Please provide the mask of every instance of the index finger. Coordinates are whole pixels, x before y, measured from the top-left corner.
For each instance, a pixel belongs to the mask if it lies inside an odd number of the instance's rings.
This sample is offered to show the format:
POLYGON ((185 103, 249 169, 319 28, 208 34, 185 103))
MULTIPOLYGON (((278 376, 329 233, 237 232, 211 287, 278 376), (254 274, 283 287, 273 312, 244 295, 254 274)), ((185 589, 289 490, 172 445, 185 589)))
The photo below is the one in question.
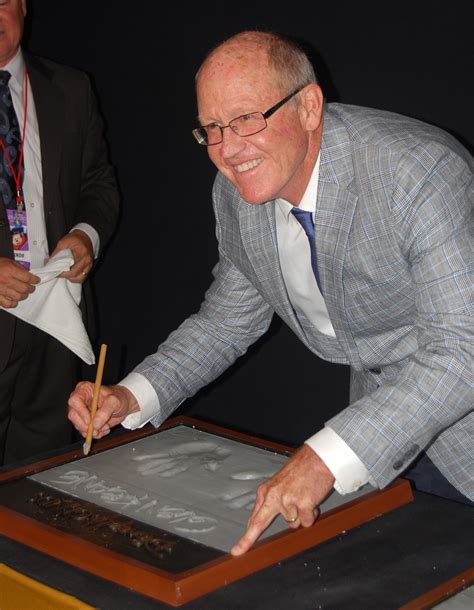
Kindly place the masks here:
POLYGON ((10 268, 11 272, 11 277, 21 282, 28 284, 37 284, 40 282, 40 278, 26 269, 21 265, 15 261, 11 261, 12 264, 10 268))
POLYGON ((117 398, 112 394, 111 394, 109 389, 103 387, 100 389, 96 413, 93 420, 93 427, 95 432, 100 433, 100 432, 104 426, 108 426, 110 421, 114 417, 117 404, 117 398))
POLYGON ((28 272, 29 276, 28 281, 28 283, 36 285, 36 284, 40 283, 41 279, 40 277, 30 272, 28 272))
POLYGON ((93 384, 89 382, 80 382, 69 396, 68 403, 68 417, 75 426, 80 432, 86 431, 90 420, 90 412, 89 408, 91 403, 92 397, 93 384))
POLYGON ((243 535, 230 551, 232 555, 237 556, 242 554, 249 550, 273 520, 279 511, 264 504, 250 518, 246 532, 243 535))

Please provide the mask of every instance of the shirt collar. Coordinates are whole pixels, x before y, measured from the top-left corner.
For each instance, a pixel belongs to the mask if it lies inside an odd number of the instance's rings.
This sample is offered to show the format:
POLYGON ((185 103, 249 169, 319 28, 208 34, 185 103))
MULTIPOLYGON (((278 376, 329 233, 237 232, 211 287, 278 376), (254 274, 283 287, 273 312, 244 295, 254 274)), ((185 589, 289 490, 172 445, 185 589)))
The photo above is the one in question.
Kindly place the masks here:
POLYGON ((20 90, 22 89, 24 80, 24 76, 25 64, 21 48, 19 48, 16 54, 2 69, 11 73, 11 78, 14 82, 14 86, 18 86, 20 90))
MULTIPOLYGON (((319 175, 320 157, 319 153, 309 181, 298 208, 301 209, 312 212, 314 217, 316 206, 319 175)), ((283 199, 279 198, 276 202, 287 223, 288 222, 291 211, 295 206, 283 199)))

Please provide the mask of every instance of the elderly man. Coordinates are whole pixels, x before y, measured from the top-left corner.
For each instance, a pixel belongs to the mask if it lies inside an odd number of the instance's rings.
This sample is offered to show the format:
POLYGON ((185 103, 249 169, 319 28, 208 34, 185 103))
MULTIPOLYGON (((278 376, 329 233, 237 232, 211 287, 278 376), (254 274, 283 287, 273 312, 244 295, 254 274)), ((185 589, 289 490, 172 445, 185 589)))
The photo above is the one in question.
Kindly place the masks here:
MULTIPOLYGON (((21 48, 27 0, 4 0, 0 4, 0 307, 0 466, 70 444, 76 433, 65 415, 67 398, 79 378, 79 361, 75 354, 54 337, 13 315, 18 303, 29 298, 40 278, 30 270, 43 268, 49 257, 70 249, 75 263, 61 276, 76 284, 84 284, 98 256, 112 235, 118 216, 119 196, 113 170, 108 160, 101 119, 88 77, 77 70, 31 55, 21 48)), ((90 287, 86 281, 83 292, 82 305, 85 319, 91 320, 93 307, 90 287)))
MULTIPOLYGON (((473 415, 470 411, 471 342, 469 338, 470 290, 468 267, 470 257, 469 220, 472 197, 472 159, 456 141, 440 130, 392 113, 335 104, 326 105, 307 56, 292 42, 271 33, 243 32, 224 42, 207 56, 196 77, 200 127, 193 132, 219 170, 212 190, 220 253, 212 284, 198 313, 189 318, 118 386, 103 388, 94 424, 95 436, 100 438, 119 422, 131 428, 150 420, 157 426, 185 399, 218 376, 267 330, 274 311, 286 322, 309 349, 323 359, 352 366, 351 404, 306 441, 281 471, 260 486, 246 532, 231 552, 244 553, 279 512, 294 527, 312 525, 317 515, 317 507, 333 488, 348 494, 369 481, 382 489, 406 469, 425 449, 441 483, 461 499, 474 498, 472 436, 473 415)), ((70 419, 84 435, 87 427, 93 386, 83 382, 70 397, 70 419)))

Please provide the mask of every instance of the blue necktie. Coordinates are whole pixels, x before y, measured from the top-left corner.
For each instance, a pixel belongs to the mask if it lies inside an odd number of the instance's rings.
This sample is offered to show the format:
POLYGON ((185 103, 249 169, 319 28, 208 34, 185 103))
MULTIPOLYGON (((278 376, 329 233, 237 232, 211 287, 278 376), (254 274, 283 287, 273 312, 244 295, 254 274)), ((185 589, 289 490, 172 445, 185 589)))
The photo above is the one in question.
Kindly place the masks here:
POLYGON ((293 208, 291 211, 303 228, 307 236, 309 242, 311 255, 311 263, 314 275, 321 294, 323 294, 322 292, 317 263, 316 253, 315 230, 313 221, 312 212, 307 211, 297 208, 293 208))
MULTIPOLYGON (((6 147, 15 172, 17 172, 20 154, 21 140, 21 133, 17 117, 14 108, 9 86, 8 85, 11 75, 8 71, 0 70, 0 135, 6 147)), ((0 195, 6 208, 11 209, 16 209, 17 205, 16 198, 17 191, 15 182, 8 161, 0 148, 0 195)), ((21 178, 23 178, 23 166, 22 168, 21 178)))

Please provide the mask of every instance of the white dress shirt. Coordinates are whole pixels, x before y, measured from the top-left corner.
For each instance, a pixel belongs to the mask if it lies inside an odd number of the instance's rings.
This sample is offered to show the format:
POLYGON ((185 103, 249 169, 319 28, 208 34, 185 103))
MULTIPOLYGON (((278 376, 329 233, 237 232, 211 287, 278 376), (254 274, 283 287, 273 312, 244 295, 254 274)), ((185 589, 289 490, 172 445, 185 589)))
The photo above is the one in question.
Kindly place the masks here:
MULTIPOLYGON (((335 337, 335 333, 322 295, 319 289, 312 268, 309 242, 303 228, 291 212, 294 206, 283 199, 276 199, 275 206, 278 250, 283 277, 290 300, 295 310, 303 313, 320 332, 335 337)), ((334 488, 343 495, 354 491, 369 481, 369 473, 364 465, 348 445, 331 428, 327 426, 305 441, 319 456, 331 471, 336 479, 334 488)), ((131 372, 120 384, 128 388, 134 395, 140 406, 140 412, 129 415, 122 423, 124 427, 133 429, 145 425, 153 418, 160 415, 160 405, 156 392, 146 378, 139 374, 131 372)), ((300 209, 312 212, 314 221, 316 206, 320 160, 318 156, 311 178, 299 206, 300 209)))
MULTIPOLYGON (((278 250, 283 277, 290 301, 297 312, 302 312, 321 333, 334 337, 336 336, 322 295, 317 284, 311 264, 311 253, 307 236, 302 226, 291 212, 294 206, 285 200, 277 198, 275 206, 278 250)), ((328 426, 305 441, 322 459, 336 478, 335 488, 340 493, 349 493, 356 490, 368 481, 368 471, 350 447, 328 426)), ((312 213, 314 223, 316 207, 319 175, 320 158, 319 154, 311 177, 298 208, 312 213)), ((314 230, 317 234, 317 225, 314 230)))
MULTIPOLYGON (((28 237, 31 268, 40 268, 44 266, 49 257, 44 212, 41 154, 39 130, 34 99, 29 79, 28 81, 28 100, 26 130, 23 155, 24 159, 24 165, 23 192, 28 222, 28 237)), ((24 112, 24 78, 25 62, 20 48, 14 58, 1 69, 10 72, 11 76, 9 83, 13 103, 22 134, 23 134, 24 112)), ((72 229, 81 229, 88 235, 92 242, 95 258, 99 250, 99 237, 97 231, 87 223, 79 223, 72 229)))
MULTIPOLYGON (((278 250, 283 279, 291 302, 295 310, 304 314, 320 332, 335 337, 335 333, 329 317, 325 303, 316 281, 311 264, 311 253, 307 235, 299 222, 291 212, 294 206, 284 199, 277 199, 275 207, 278 250)), ((311 178, 298 208, 312 213, 314 223, 317 195, 320 159, 319 155, 311 178)))

